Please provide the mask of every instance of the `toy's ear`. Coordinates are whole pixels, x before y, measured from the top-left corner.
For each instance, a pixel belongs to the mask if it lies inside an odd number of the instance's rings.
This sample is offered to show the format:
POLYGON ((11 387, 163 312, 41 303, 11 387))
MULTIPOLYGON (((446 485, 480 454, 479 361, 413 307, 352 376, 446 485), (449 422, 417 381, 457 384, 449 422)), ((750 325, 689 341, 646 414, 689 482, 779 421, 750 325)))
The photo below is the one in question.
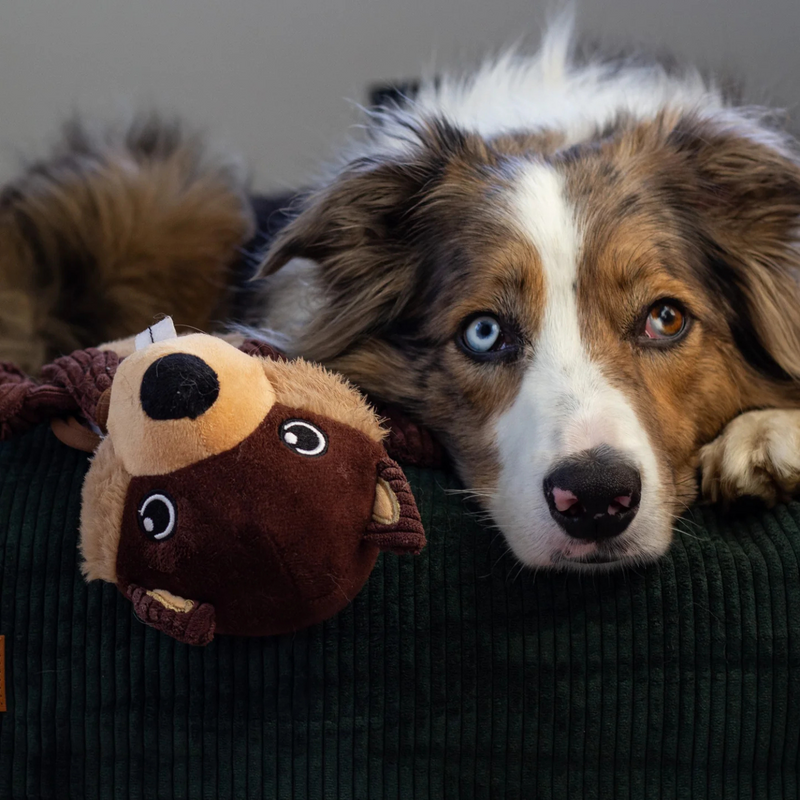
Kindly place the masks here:
POLYGON ((213 638, 215 630, 215 610, 213 605, 184 599, 162 590, 149 591, 133 584, 128 586, 127 595, 133 605, 134 612, 141 621, 183 643, 193 645, 207 645, 213 638))
POLYGON ((365 538, 380 549, 397 554, 418 554, 426 544, 426 540, 419 513, 405 474, 396 462, 387 456, 379 461, 375 499, 371 521, 365 534, 365 538))

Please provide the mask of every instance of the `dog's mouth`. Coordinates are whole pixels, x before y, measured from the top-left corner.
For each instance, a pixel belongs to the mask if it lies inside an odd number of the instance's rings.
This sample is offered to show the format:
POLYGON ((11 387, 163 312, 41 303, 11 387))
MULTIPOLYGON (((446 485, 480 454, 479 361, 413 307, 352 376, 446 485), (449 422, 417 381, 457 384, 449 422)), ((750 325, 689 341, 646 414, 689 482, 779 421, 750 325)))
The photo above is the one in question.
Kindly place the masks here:
POLYGON ((596 553, 588 556, 572 558, 565 558, 564 560, 579 564, 593 565, 610 564, 620 561, 620 557, 613 556, 600 553, 596 553))
POLYGON ((552 567, 572 569, 612 568, 616 566, 622 566, 632 561, 632 556, 625 547, 610 546, 599 543, 583 543, 576 547, 571 547, 553 552, 551 558, 552 567))
POLYGON ((624 555, 616 556, 597 554, 597 555, 573 558, 567 557, 554 557, 551 563, 551 567, 556 570, 562 570, 584 572, 603 572, 623 569, 633 563, 633 558, 624 555))

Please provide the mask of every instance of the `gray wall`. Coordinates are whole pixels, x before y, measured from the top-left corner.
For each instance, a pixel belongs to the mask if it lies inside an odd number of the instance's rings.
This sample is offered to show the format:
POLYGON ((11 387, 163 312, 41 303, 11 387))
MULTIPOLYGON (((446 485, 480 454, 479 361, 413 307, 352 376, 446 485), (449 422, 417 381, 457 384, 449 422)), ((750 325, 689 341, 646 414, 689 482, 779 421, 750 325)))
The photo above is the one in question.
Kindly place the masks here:
MULTIPOLYGON (((521 0, 290 0, 281 3, 265 0, 0 0, 0 176, 12 170, 17 152, 31 152, 48 140, 60 116, 76 109, 108 117, 147 104, 178 112, 208 129, 216 140, 243 153, 254 171, 258 188, 296 186, 346 133, 356 116, 352 101, 364 101, 364 88, 370 82, 418 74, 421 65, 444 65, 466 60, 526 34, 536 35, 543 18, 542 5, 521 0)), ((750 98, 791 107, 800 104, 800 0, 583 0, 578 27, 613 43, 636 42, 672 50, 683 56, 747 77, 750 98)))

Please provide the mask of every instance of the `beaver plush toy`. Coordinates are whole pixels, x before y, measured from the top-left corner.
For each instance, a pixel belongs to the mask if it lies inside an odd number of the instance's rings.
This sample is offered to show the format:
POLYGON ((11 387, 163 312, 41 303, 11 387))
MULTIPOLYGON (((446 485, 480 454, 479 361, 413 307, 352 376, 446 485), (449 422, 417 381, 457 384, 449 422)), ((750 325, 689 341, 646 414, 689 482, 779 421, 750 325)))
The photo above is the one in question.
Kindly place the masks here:
POLYGON ((108 396, 107 435, 99 445, 84 483, 80 538, 86 579, 113 582, 131 601, 139 619, 185 643, 206 645, 216 633, 258 636, 289 632, 327 619, 343 608, 362 589, 381 549, 401 554, 419 552, 425 542, 419 515, 403 472, 381 446, 385 433, 371 407, 342 378, 302 360, 284 361, 250 356, 216 337, 198 334, 152 342, 139 341, 137 351, 120 362, 108 396))

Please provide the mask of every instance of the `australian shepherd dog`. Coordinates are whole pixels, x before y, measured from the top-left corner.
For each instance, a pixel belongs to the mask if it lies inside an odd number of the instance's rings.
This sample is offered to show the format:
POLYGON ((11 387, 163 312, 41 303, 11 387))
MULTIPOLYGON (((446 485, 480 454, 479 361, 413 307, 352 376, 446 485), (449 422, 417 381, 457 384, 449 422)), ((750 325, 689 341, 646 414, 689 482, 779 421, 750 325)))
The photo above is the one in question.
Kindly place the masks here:
MULTIPOLYGON (((713 501, 752 494, 772 503, 795 492, 800 479, 800 157, 795 143, 764 110, 742 106, 697 71, 637 57, 608 58, 576 53, 567 26, 555 25, 534 55, 509 52, 465 74, 442 74, 368 114, 362 135, 301 203, 262 259, 265 291, 257 309, 264 334, 287 350, 338 370, 374 397, 398 406, 439 435, 464 483, 503 533, 517 558, 527 565, 591 569, 651 561, 669 547, 674 520, 700 494, 713 501)), ((151 130, 149 143, 121 135, 64 155, 66 173, 41 165, 5 193, 6 239, 18 239, 12 258, 64 275, 87 269, 73 253, 91 251, 95 279, 107 282, 95 313, 126 315, 132 306, 167 311, 170 294, 180 296, 191 320, 208 313, 221 277, 251 228, 243 186, 215 161, 206 165, 186 141, 161 142, 151 130), (91 200, 87 186, 110 186, 91 200)))

